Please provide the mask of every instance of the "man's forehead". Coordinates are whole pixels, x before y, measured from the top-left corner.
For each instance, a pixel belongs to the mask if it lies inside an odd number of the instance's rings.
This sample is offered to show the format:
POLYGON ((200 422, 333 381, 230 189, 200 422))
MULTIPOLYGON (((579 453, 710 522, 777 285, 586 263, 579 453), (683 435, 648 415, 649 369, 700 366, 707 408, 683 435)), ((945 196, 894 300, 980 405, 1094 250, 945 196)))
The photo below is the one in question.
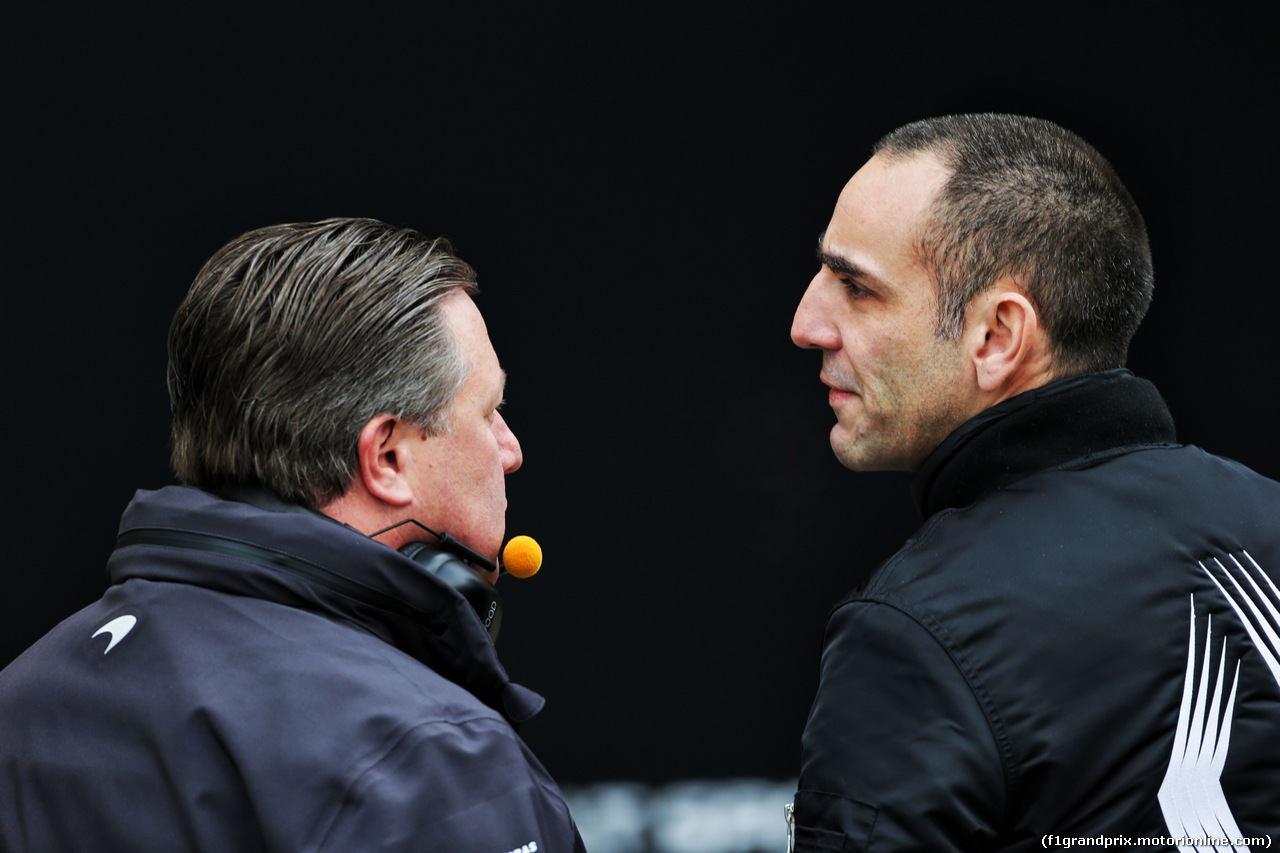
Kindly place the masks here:
POLYGON ((915 281, 922 271, 917 244, 935 199, 952 172, 932 153, 892 156, 882 153, 871 158, 846 184, 827 228, 819 238, 818 260, 834 272, 862 282, 881 295, 886 296, 915 281))
POLYGON ((872 157, 846 184, 837 203, 837 213, 843 211, 857 218, 879 218, 914 219, 926 212, 953 172, 937 155, 931 152, 922 152, 900 155, 883 152, 872 157))
POLYGON ((896 238, 917 233, 927 217, 935 199, 952 173, 934 154, 924 153, 894 158, 878 153, 851 178, 842 191, 822 240, 823 251, 848 257, 862 244, 880 242, 892 234, 896 238))

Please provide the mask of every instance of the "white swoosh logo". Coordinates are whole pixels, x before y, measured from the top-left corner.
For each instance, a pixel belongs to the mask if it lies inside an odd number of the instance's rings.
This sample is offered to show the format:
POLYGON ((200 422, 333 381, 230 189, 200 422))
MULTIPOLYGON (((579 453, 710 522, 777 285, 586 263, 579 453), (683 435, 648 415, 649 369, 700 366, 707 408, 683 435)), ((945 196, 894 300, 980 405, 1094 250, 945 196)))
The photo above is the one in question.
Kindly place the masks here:
POLYGON ((111 639, 103 653, 104 655, 109 652, 135 627, 137 620, 135 616, 129 615, 123 615, 108 622, 95 632, 91 638, 95 638, 104 633, 111 634, 111 639))
MULTIPOLYGON (((1237 660, 1229 694, 1223 711, 1224 676, 1228 670, 1225 638, 1223 642, 1211 701, 1209 697, 1212 665, 1212 616, 1209 617, 1203 648, 1203 662, 1197 688, 1195 665, 1199 647, 1195 621, 1194 594, 1191 598, 1190 640, 1184 688, 1171 759, 1157 798, 1170 833, 1176 838, 1239 837, 1240 832, 1224 794, 1220 779, 1227 757, 1238 685, 1239 665, 1237 660)), ((1230 846, 1193 846, 1179 845, 1179 851, 1236 850, 1230 846)))
MULTIPOLYGON (((1238 659, 1224 710, 1223 701, 1224 676, 1228 671, 1225 638, 1222 642, 1212 700, 1208 699, 1212 665, 1212 622, 1210 617, 1203 646, 1203 660, 1196 692, 1195 665, 1200 646, 1196 632, 1195 601, 1192 594, 1188 657, 1183 694, 1169 767, 1157 797, 1171 835, 1182 839, 1212 837, 1232 839, 1241 836, 1220 782, 1229 746, 1240 668, 1238 659)), ((1216 574, 1203 561, 1198 564, 1223 594, 1242 622, 1255 648, 1280 686, 1280 607, 1280 590, 1248 552, 1242 552, 1253 570, 1241 563, 1234 555, 1228 555, 1234 570, 1215 558, 1216 574), (1219 578, 1219 574, 1230 583, 1230 588, 1219 578)), ((1178 845, 1180 850, 1248 850, 1248 847, 1178 845)))

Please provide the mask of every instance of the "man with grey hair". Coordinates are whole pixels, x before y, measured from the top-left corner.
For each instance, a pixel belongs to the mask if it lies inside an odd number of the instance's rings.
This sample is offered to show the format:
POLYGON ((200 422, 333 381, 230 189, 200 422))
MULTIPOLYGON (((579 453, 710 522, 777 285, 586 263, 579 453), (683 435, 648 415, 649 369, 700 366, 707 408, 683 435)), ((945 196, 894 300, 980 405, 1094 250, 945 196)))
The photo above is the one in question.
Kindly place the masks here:
POLYGON ((0 848, 9 851, 205 850, 210 851, 571 851, 583 846, 559 790, 517 734, 518 725, 539 711, 544 700, 511 681, 494 655, 497 561, 505 524, 505 476, 521 467, 521 448, 500 413, 505 377, 473 300, 475 274, 444 242, 363 218, 264 227, 233 240, 207 261, 175 315, 169 339, 174 468, 184 485, 138 493, 124 514, 103 599, 69 618, 0 673, 0 848))
POLYGON ((1124 369, 1128 345, 1151 299, 1152 269, 1145 226, 1136 205, 1105 158, 1079 137, 1047 121, 1007 115, 965 115, 914 122, 885 137, 843 190, 818 248, 819 270, 800 301, 791 330, 795 344, 822 351, 821 373, 836 420, 829 441, 849 469, 914 471, 912 494, 925 521, 918 534, 832 610, 825 633, 819 688, 802 739, 801 773, 793 813, 796 850, 1021 850, 1100 841, 1201 848, 1263 844, 1280 829, 1280 591, 1280 484, 1175 440, 1173 420, 1155 387, 1124 369))

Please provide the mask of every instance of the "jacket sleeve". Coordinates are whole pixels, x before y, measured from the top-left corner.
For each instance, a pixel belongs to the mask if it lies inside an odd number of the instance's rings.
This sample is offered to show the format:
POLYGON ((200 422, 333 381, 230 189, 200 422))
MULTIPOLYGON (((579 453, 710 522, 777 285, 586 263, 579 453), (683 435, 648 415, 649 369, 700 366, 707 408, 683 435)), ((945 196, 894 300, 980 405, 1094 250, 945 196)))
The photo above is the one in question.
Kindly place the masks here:
POLYGON ((802 767, 795 805, 796 850, 921 850, 942 851, 983 849, 998 831, 1005 803, 1005 773, 990 722, 951 655, 915 619, 887 604, 856 600, 835 610, 828 625, 821 664, 820 684, 802 740, 802 767))
POLYGON ((545 770, 510 726, 498 718, 479 718, 459 723, 431 722, 410 730, 378 760, 360 774, 345 795, 316 849, 320 851, 374 850, 401 853, 456 853, 463 850, 479 853, 578 853, 585 849, 562 796, 545 770))

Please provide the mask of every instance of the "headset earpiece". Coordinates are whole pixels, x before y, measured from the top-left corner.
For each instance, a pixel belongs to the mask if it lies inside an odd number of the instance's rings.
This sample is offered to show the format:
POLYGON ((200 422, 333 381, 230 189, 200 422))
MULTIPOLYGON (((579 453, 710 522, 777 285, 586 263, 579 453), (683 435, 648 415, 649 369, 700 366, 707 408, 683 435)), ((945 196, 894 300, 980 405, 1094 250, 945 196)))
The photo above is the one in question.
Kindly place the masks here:
POLYGON ((502 621, 503 603, 497 589, 458 557, 425 543, 415 542, 404 546, 398 550, 461 594, 476 612, 488 632, 491 641, 495 643, 502 621))

